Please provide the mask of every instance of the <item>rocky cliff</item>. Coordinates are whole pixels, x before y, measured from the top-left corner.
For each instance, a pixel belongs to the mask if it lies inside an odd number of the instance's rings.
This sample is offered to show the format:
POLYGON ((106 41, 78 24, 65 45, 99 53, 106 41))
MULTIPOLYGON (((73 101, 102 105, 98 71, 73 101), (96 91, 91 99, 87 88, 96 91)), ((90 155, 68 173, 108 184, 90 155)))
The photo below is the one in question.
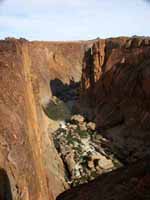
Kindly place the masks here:
POLYGON ((93 114, 96 120, 97 126, 99 128, 109 128, 121 123, 125 123, 131 126, 138 127, 144 129, 149 129, 149 123, 147 123, 150 119, 150 106, 149 102, 150 94, 149 88, 150 84, 150 70, 149 66, 150 62, 150 38, 117 38, 115 39, 100 40, 94 43, 93 47, 87 51, 85 55, 82 78, 82 91, 83 95, 90 105, 94 110, 93 114))
POLYGON ((69 199, 84 200, 112 199, 123 200, 128 199, 132 200, 137 199, 145 200, 150 198, 149 188, 150 184, 149 156, 150 156, 149 148, 150 144, 149 134, 150 114, 150 106, 149 102, 150 96, 150 38, 123 38, 113 38, 94 42, 93 46, 86 51, 84 56, 81 89, 81 96, 80 100, 82 107, 81 111, 89 118, 96 122, 98 132, 107 138, 115 156, 121 160, 125 167, 100 176, 93 181, 67 191, 59 196, 57 199, 65 200, 69 199))
MULTIPOLYGON (((4 183, 11 187, 11 195, 13 199, 34 199, 40 199, 42 200, 53 199, 61 192, 68 188, 68 186, 64 179, 64 169, 63 164, 58 155, 55 149, 52 141, 48 135, 53 124, 46 115, 43 110, 43 106, 45 106, 51 97, 50 80, 58 79, 65 83, 69 83, 70 80, 79 81, 81 77, 82 67, 82 62, 85 46, 85 42, 71 42, 67 43, 51 42, 30 42, 22 40, 8 39, 9 40, 0 41, 0 134, 0 168, 4 170, 6 175, 9 177, 9 183, 4 183)), ((0 195, 4 197, 5 193, 0 187, 0 195)))
MULTIPOLYGON (((96 122, 97 130, 111 142, 111 146, 116 152, 116 156, 125 164, 132 163, 144 157, 149 155, 149 147, 150 143, 149 139, 150 105, 149 101, 150 97, 150 38, 124 38, 101 40, 86 42, 30 42, 23 40, 9 39, 0 41, 0 148, 0 181, 4 182, 0 188, 0 199, 37 200, 54 200, 60 193, 69 188, 68 184, 65 180, 65 171, 63 163, 54 146, 51 134, 55 129, 55 122, 49 119, 46 114, 45 107, 49 104, 50 98, 56 94, 60 97, 60 92, 68 90, 68 84, 75 85, 81 80, 80 99, 80 104, 78 109, 84 112, 86 119, 89 118, 96 122)), ((86 191, 100 191, 94 199, 99 199, 101 192, 99 189, 102 180, 103 189, 113 178, 118 177, 119 183, 125 179, 119 179, 124 173, 126 177, 126 170, 124 169, 114 172, 105 182, 105 178, 101 178, 80 188, 76 197, 78 189, 74 189, 57 198, 60 199, 93 199, 90 195, 88 197, 84 196, 86 191)), ((144 177, 143 172, 145 168, 145 160, 140 170, 135 172, 135 176, 139 175, 144 177)), ((135 164, 127 173, 132 179, 134 169, 138 168, 139 164, 135 164)), ((69 99, 64 94, 61 100, 69 99)), ((73 93, 72 89, 69 93, 69 98, 73 93)), ((125 178, 126 186, 128 182, 125 178)))

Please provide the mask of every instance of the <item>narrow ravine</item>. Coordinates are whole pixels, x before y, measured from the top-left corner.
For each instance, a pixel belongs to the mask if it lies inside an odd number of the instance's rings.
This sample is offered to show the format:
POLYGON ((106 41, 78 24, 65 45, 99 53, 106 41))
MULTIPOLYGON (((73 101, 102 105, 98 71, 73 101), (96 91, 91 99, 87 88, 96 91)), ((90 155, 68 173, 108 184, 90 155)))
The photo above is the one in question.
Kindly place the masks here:
POLYGON ((52 134, 54 144, 57 151, 64 164, 64 167, 66 172, 65 178, 66 182, 71 186, 69 187, 74 187, 84 183, 86 183, 94 179, 100 175, 108 172, 123 166, 123 165, 115 156, 110 146, 110 142, 99 132, 97 131, 95 122, 89 120, 86 115, 79 113, 79 99, 80 83, 75 83, 71 80, 70 85, 64 84, 58 80, 52 80, 50 84, 53 95, 50 102, 45 109, 45 113, 47 114, 49 118, 55 121, 58 125, 56 129, 52 134))
POLYGON ((72 81, 70 81, 70 85, 64 84, 58 80, 54 80, 50 83, 53 96, 52 96, 51 100, 45 109, 45 113, 47 114, 49 118, 57 122, 57 127, 52 134, 54 145, 64 165, 65 173, 65 179, 67 184, 71 187, 75 187, 82 184, 87 183, 99 177, 100 175, 108 173, 122 167, 126 167, 131 163, 133 163, 143 157, 143 152, 146 152, 147 146, 148 145, 145 141, 145 146, 139 139, 134 137, 134 135, 127 134, 126 129, 126 125, 122 124, 118 124, 112 128, 105 130, 98 130, 95 122, 91 120, 87 117, 86 113, 80 113, 80 104, 79 97, 80 87, 80 83, 75 83, 72 81), (139 147, 141 143, 141 149, 139 147))

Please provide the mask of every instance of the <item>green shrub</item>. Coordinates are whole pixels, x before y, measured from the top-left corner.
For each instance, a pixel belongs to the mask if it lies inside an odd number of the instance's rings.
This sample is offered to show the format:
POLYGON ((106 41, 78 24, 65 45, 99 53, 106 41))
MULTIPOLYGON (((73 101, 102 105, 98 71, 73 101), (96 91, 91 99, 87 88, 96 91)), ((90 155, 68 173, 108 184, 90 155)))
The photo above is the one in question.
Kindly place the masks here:
POLYGON ((74 146, 74 142, 75 142, 71 135, 69 133, 66 137, 66 139, 68 143, 69 144, 73 144, 74 146))
POLYGON ((74 146, 74 150, 76 150, 78 154, 82 154, 82 149, 80 145, 79 145, 75 147, 74 146))
POLYGON ((58 99, 56 99, 54 103, 54 101, 52 101, 46 106, 48 107, 43 108, 48 117, 54 120, 65 120, 70 118, 71 116, 70 110, 69 109, 67 105, 62 101, 58 99))
POLYGON ((81 138, 85 138, 89 137, 89 133, 87 131, 83 131, 78 128, 77 131, 78 133, 81 138))

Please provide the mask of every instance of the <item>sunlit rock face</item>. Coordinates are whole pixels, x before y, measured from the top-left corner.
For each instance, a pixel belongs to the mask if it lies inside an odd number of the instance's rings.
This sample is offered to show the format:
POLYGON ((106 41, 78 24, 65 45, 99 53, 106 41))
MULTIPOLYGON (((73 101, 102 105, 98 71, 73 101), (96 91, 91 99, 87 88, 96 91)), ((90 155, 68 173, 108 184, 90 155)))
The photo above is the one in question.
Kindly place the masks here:
POLYGON ((29 42, 25 40, 19 40, 8 38, 9 39, 0 41, 0 134, 0 168, 5 169, 9 180, 12 193, 11 195, 13 199, 36 200, 42 200, 55 199, 56 196, 68 188, 68 185, 64 178, 65 176, 64 167, 62 161, 58 155, 49 133, 57 128, 57 123, 48 118, 44 110, 45 106, 49 103, 52 95, 51 81, 57 79, 63 84, 69 84, 71 80, 77 82, 80 80, 82 71, 82 62, 86 43, 82 42, 61 42, 29 42))

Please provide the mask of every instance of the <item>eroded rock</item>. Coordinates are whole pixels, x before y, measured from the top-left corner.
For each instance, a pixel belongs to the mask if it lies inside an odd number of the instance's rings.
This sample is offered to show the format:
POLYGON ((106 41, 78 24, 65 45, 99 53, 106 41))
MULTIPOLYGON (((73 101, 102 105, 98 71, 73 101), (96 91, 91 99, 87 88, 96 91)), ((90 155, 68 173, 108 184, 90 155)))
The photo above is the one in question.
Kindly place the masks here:
POLYGON ((71 117, 71 121, 77 124, 80 124, 84 122, 84 117, 80 115, 74 115, 71 117))
POLYGON ((87 128, 92 131, 95 131, 96 127, 96 124, 92 122, 88 122, 90 123, 87 123, 87 128))

